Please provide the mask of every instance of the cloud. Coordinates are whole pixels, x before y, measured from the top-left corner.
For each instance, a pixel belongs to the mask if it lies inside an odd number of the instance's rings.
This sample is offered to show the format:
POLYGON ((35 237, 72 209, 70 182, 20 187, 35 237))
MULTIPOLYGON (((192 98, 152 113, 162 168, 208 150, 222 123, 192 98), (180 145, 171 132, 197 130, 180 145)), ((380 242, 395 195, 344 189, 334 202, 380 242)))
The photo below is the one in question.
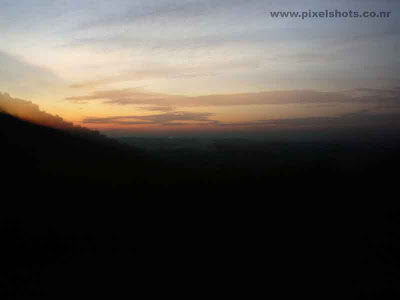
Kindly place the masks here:
POLYGON ((178 68, 180 67, 162 66, 155 66, 153 67, 149 67, 145 70, 133 70, 125 71, 118 75, 114 76, 108 76, 95 80, 91 80, 79 83, 74 84, 69 87, 74 88, 93 88, 99 86, 121 82, 132 81, 137 81, 149 79, 178 78, 205 76, 210 74, 204 69, 192 67, 186 67, 178 68))
POLYGON ((270 120, 260 120, 253 122, 231 123, 221 123, 217 126, 226 127, 265 127, 282 129, 285 128, 321 129, 334 128, 385 128, 389 129, 400 128, 400 111, 389 113, 376 113, 372 110, 364 109, 359 111, 348 113, 335 117, 317 117, 295 118, 285 118, 270 120))
POLYGON ((124 71, 117 75, 111 76, 107 76, 94 80, 90 80, 79 83, 75 83, 69 87, 73 88, 94 88, 100 86, 121 82, 136 81, 151 79, 166 79, 202 77, 216 75, 222 72, 231 72, 237 70, 241 70, 249 68, 254 69, 260 67, 260 61, 256 58, 252 58, 246 59, 242 58, 240 59, 228 60, 221 63, 214 63, 211 69, 209 65, 195 64, 177 66, 177 65, 172 66, 167 64, 146 64, 146 69, 137 68, 124 71))
POLYGON ((104 104, 129 105, 135 104, 146 105, 155 105, 168 106, 172 104, 168 103, 164 103, 165 101, 170 102, 175 102, 179 98, 185 98, 182 96, 178 96, 160 93, 150 92, 144 91, 140 89, 134 88, 132 89, 106 90, 102 91, 98 91, 94 92, 89 95, 83 96, 68 97, 65 99, 72 102, 79 103, 96 100, 102 100, 104 104))
POLYGON ((395 87, 397 88, 387 89, 359 88, 353 90, 353 95, 364 98, 377 98, 383 100, 385 99, 400 100, 400 87, 395 87))
POLYGON ((72 102, 81 103, 85 101, 100 101, 104 104, 121 105, 147 105, 164 107, 168 106, 185 107, 208 106, 225 106, 248 105, 287 104, 315 104, 346 103, 393 104, 397 105, 400 104, 400 88, 388 89, 361 89, 339 92, 327 92, 311 90, 268 91, 256 93, 226 94, 199 96, 193 97, 177 95, 149 92, 137 89, 126 89, 97 91, 85 96, 69 97, 65 99, 72 102))
POLYGON ((4 93, 0 92, 0 112, 4 112, 24 120, 45 126, 66 130, 73 132, 77 134, 94 135, 98 135, 98 132, 87 129, 80 126, 73 125, 73 123, 65 121, 64 119, 57 115, 53 115, 39 109, 39 106, 29 101, 17 98, 11 97, 8 93, 4 93))
POLYGON ((205 16, 209 17, 218 14, 224 14, 229 13, 233 10, 252 11, 259 9, 262 7, 265 9, 271 6, 270 4, 263 4, 258 0, 218 0, 220 1, 209 0, 169 1, 151 1, 141 2, 140 5, 132 5, 123 11, 102 17, 95 21, 89 22, 81 25, 76 29, 83 30, 102 27, 125 26, 129 24, 137 24, 143 22, 164 22, 167 20, 192 21, 201 18, 205 16))
POLYGON ((153 111, 166 112, 175 111, 176 109, 175 107, 169 106, 144 106, 146 107, 141 107, 139 108, 145 110, 149 111, 153 111))
POLYGON ((63 80, 48 69, 28 63, 16 57, 0 51, 0 84, 3 86, 7 86, 8 89, 22 90, 26 90, 49 89, 47 88, 63 84, 63 80))
POLYGON ((392 130, 400 128, 400 111, 389 113, 377 113, 373 110, 364 109, 354 112, 348 113, 334 117, 324 117, 288 118, 272 119, 243 122, 223 122, 209 118, 214 115, 210 113, 188 112, 175 112, 145 116, 135 115, 120 116, 101 118, 92 117, 84 119, 82 123, 90 124, 115 125, 126 127, 141 125, 158 125, 170 127, 199 126, 208 129, 218 129, 222 130, 227 129, 238 129, 252 131, 272 130, 278 132, 281 130, 319 130, 355 128, 364 129, 379 129, 377 128, 392 130))
POLYGON ((142 116, 138 115, 118 116, 102 118, 92 117, 85 118, 81 123, 92 124, 102 124, 125 125, 141 125, 145 124, 150 125, 154 124, 169 125, 177 125, 200 124, 217 124, 219 121, 210 120, 209 117, 213 115, 210 113, 186 112, 171 112, 160 114, 142 116), (187 123, 187 121, 191 122, 193 123, 187 123))
POLYGON ((36 122, 43 125, 50 126, 58 128, 69 128, 73 126, 72 123, 67 122, 57 115, 55 116, 40 110, 38 105, 26 100, 11 97, 9 94, 0 92, 0 106, 3 110, 11 115, 27 120, 36 122))
POLYGON ((122 49, 130 50, 131 49, 140 49, 141 51, 152 52, 158 51, 170 53, 180 50, 214 50, 218 48, 230 48, 232 51, 235 46, 242 45, 256 45, 260 46, 285 41, 292 36, 292 32, 288 30, 279 34, 269 29, 262 29, 253 30, 251 35, 248 30, 244 29, 239 31, 217 32, 204 33, 202 32, 192 32, 189 34, 163 35, 153 35, 145 36, 142 34, 137 34, 134 31, 128 35, 124 32, 115 34, 111 36, 107 35, 75 39, 61 46, 64 48, 92 48, 98 51, 119 51, 122 49))

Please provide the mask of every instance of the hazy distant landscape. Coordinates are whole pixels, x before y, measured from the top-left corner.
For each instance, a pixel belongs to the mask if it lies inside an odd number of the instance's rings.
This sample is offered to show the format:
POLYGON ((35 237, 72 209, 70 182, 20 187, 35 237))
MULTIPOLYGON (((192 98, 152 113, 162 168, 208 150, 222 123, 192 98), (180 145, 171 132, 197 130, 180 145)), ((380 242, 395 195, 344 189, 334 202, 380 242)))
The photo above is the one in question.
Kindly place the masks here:
POLYGON ((212 138, 154 137, 124 137, 116 139, 123 143, 149 152, 157 157, 161 157, 173 164, 178 163, 185 163, 196 168, 204 168, 217 165, 229 167, 233 166, 238 167, 288 167, 293 166, 292 172, 318 165, 342 171, 363 171, 363 169, 381 164, 397 155, 400 139, 374 136, 354 137, 353 141, 348 138, 326 139, 315 137, 311 140, 297 140, 281 138, 226 138, 216 137, 212 138))

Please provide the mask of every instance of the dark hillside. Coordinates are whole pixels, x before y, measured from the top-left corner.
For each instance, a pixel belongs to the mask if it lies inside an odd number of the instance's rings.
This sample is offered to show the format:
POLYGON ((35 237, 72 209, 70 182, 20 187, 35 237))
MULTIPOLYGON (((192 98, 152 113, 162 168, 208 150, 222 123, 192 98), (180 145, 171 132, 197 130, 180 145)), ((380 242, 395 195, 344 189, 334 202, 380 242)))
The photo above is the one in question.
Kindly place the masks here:
POLYGON ((1 272, 2 287, 8 298, 51 295, 53 299, 87 296, 91 298, 108 293, 114 297, 116 292, 137 294, 139 288, 146 287, 150 293, 158 291, 168 295, 206 294, 214 288, 231 289, 249 295, 255 282, 284 290, 289 286, 308 294, 319 291, 330 294, 339 293, 341 299, 380 299, 399 296, 400 222, 397 207, 399 155, 397 142, 380 140, 369 143, 265 143, 218 141, 211 152, 181 150, 149 153, 95 134, 81 135, 32 124, 0 113, 0 126, 2 187, 1 234, 3 241, 2 255, 8 259, 1 272), (265 284, 254 269, 273 275, 273 280, 265 284))
POLYGON ((78 135, 25 122, 5 114, 0 114, 1 168, 2 178, 1 237, 3 246, 1 252, 4 262, 1 268, 1 291, 6 299, 23 299, 48 296, 53 299, 69 299, 78 295, 85 297, 107 294, 114 295, 125 286, 124 280, 134 280, 122 276, 122 270, 129 269, 134 275, 137 243, 137 209, 131 203, 129 211, 120 212, 117 217, 109 206, 112 201, 118 206, 118 197, 113 197, 112 191, 116 189, 117 176, 134 157, 136 173, 125 168, 125 175, 128 171, 133 174, 126 180, 134 185, 141 180, 144 158, 142 153, 131 148, 128 149, 116 142, 97 135, 83 137, 78 135))

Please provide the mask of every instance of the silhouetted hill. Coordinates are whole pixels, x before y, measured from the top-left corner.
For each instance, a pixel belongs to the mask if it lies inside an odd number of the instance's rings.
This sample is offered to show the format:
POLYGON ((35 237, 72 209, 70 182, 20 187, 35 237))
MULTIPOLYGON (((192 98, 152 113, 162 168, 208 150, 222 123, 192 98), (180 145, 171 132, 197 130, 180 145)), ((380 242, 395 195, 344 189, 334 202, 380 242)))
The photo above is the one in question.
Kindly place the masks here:
POLYGON ((35 125, 0 113, 0 125, 2 188, 2 225, 0 229, 4 244, 2 256, 8 259, 1 272, 3 289, 8 298, 49 295, 54 299, 82 296, 91 298, 108 293, 115 298, 118 292, 136 294, 139 288, 168 295, 207 295, 216 288, 232 290, 238 295, 249 296, 259 285, 318 294, 321 299, 336 293, 343 299, 379 299, 399 296, 399 214, 395 203, 399 162, 398 142, 390 140, 303 143, 217 139, 210 150, 190 148, 165 147, 158 151, 147 152, 98 135, 82 134, 35 125), (260 277, 261 271, 274 277, 266 283, 260 277))
MULTIPOLYGON (((81 132, 74 132, 46 127, 26 122, 5 114, 0 114, 0 121, 1 125, 0 132, 4 154, 3 159, 9 171, 15 171, 17 176, 25 176, 31 172, 52 176, 63 176, 72 179, 81 178, 89 181, 94 180, 107 180, 109 184, 121 170, 121 163, 130 158, 136 159, 136 167, 140 169, 140 161, 143 157, 143 152, 137 151, 131 147, 124 146, 116 141, 102 136, 95 132, 88 131, 83 136, 81 132)), ((133 179, 135 174, 131 174, 133 179)))
POLYGON ((1 167, 2 179, 2 201, 1 218, 2 256, 4 260, 1 269, 1 291, 6 299, 24 299, 32 297, 46 297, 60 299, 79 296, 91 298, 101 294, 116 295, 124 286, 124 280, 135 280, 132 272, 130 278, 125 278, 122 272, 127 268, 133 271, 136 257, 137 233, 137 208, 131 202, 129 211, 123 211, 115 215, 119 199, 113 192, 116 188, 117 178, 119 184, 136 183, 144 159, 142 153, 99 135, 82 135, 32 124, 5 114, 0 114, 1 167), (135 171, 124 169, 128 162, 134 162, 135 171), (129 172, 134 173, 124 181, 118 180, 129 172))

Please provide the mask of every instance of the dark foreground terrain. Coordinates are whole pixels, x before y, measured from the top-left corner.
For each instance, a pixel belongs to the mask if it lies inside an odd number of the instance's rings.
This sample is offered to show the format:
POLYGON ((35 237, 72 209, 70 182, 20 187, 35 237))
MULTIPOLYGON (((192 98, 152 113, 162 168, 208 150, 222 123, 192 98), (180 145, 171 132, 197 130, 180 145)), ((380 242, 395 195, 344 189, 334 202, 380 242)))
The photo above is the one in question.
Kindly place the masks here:
POLYGON ((1 172, 2 201, 1 214, 1 268, 0 279, 3 299, 43 298, 60 299, 110 297, 170 297, 185 298, 235 295, 248 298, 262 293, 269 297, 287 298, 293 293, 299 297, 347 299, 399 299, 400 293, 400 220, 396 202, 398 197, 399 143, 392 139, 376 139, 300 142, 229 140, 212 141, 212 148, 177 147, 158 149, 146 149, 111 140, 100 135, 71 133, 31 124, 5 114, 0 114, 1 172))

